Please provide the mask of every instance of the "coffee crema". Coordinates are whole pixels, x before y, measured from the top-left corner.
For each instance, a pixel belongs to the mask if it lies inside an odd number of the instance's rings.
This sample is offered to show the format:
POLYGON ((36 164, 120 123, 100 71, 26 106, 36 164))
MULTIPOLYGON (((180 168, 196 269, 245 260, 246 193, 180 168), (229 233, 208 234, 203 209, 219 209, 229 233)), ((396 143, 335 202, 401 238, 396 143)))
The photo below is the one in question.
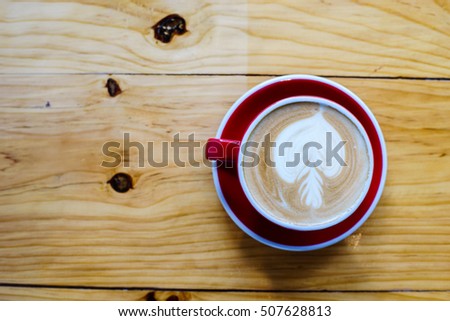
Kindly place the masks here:
POLYGON ((367 191, 371 177, 372 165, 368 147, 361 131, 347 116, 330 106, 313 102, 296 102, 277 108, 265 116, 256 126, 250 134, 248 139, 255 147, 250 148, 247 144, 247 152, 242 156, 243 175, 249 192, 256 203, 276 220, 297 226, 307 227, 332 223, 353 211, 367 191), (272 143, 270 148, 264 143, 268 134, 272 143))

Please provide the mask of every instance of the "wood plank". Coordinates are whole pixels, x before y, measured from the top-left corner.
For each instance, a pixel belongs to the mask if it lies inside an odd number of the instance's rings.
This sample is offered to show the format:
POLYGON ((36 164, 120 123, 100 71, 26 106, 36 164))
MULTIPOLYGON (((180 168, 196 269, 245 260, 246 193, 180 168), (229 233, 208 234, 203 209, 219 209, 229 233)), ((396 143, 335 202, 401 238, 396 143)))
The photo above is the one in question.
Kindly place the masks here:
POLYGON ((0 300, 17 300, 21 301, 32 300, 37 300, 41 301, 50 300, 54 301, 58 300, 107 301, 165 301, 169 300, 188 301, 243 301, 250 300, 285 301, 346 301, 348 300, 367 301, 397 300, 395 301, 418 300, 450 300, 450 291, 430 292, 416 292, 418 291, 392 292, 263 292, 203 291, 127 290, 85 289, 16 287, 0 286, 0 300))
POLYGON ((310 1, 282 0, 278 1, 240 0, 227 1, 215 0, 188 1, 71 0, 67 1, 39 0, 26 2, 10 1, 2 3, 0 13, 0 73, 99 73, 207 73, 272 74, 305 73, 325 75, 391 76, 420 77, 450 77, 450 5, 447 0, 433 1, 401 1, 381 0, 347 1, 310 1), (171 13, 178 13, 186 19, 189 32, 182 36, 176 36, 169 45, 155 41, 151 27, 162 18, 171 13))
POLYGON ((132 140, 141 141, 170 139, 178 132, 183 139, 192 133, 203 142, 214 133, 230 105, 248 88, 266 79, 266 77, 116 76, 123 93, 112 99, 104 88, 107 77, 102 75, 18 76, 0 78, 1 133, 0 140, 0 283, 8 283, 75 286, 146 287, 190 289, 331 290, 450 290, 450 167, 449 82, 385 80, 339 79, 341 83, 355 91, 372 109, 379 121, 387 140, 389 163, 387 186, 379 205, 370 219, 351 237, 332 247, 310 253, 293 253, 276 250, 260 244, 241 232, 226 215, 217 198, 212 181, 210 168, 177 168, 172 160, 167 168, 137 168, 136 154, 130 154, 131 168, 102 169, 101 145, 108 140, 119 140, 125 132, 130 132, 132 140), (113 191, 107 182, 118 171, 128 172, 133 177, 135 188, 123 195, 113 191))

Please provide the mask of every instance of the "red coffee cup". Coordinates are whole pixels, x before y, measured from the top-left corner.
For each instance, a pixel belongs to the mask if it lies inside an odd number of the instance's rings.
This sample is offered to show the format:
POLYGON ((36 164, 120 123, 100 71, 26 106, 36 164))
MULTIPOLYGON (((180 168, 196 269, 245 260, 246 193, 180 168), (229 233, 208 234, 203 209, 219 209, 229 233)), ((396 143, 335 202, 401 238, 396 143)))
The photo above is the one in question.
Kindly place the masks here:
POLYGON ((384 187, 387 169, 387 158, 385 142, 380 128, 374 116, 366 105, 353 93, 346 88, 328 79, 306 75, 289 75, 269 80, 251 89, 237 100, 225 116, 215 137, 208 140, 205 152, 207 158, 215 163, 212 170, 215 186, 222 205, 234 222, 246 233, 260 242, 279 249, 297 251, 304 251, 322 248, 340 241, 352 233, 367 220, 379 201, 384 187), (360 130, 364 135, 371 159, 370 177, 360 198, 338 219, 328 223, 305 227, 298 226, 284 222, 271 215, 253 198, 243 177, 241 145, 248 139, 249 134, 262 118, 276 108, 280 108, 294 101, 302 101, 323 102, 345 114, 360 130))

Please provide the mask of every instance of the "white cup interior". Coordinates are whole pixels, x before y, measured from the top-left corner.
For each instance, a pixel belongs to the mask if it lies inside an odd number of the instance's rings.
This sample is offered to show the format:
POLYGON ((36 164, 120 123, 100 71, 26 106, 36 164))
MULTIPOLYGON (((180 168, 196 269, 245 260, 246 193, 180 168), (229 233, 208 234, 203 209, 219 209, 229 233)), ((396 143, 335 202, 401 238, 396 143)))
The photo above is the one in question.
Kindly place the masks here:
POLYGON ((243 160, 243 155, 242 150, 239 154, 238 163, 238 173, 240 183, 247 198, 255 209, 262 215, 269 220, 278 225, 290 229, 304 231, 321 230, 337 224, 343 221, 353 214, 362 202, 367 194, 372 181, 374 156, 371 144, 367 134, 364 128, 358 120, 346 109, 340 105, 332 101, 323 98, 311 96, 299 96, 288 98, 281 100, 270 106, 260 113, 256 119, 251 124, 247 130, 241 142, 241 146, 245 146, 248 141, 249 137, 258 124, 269 114, 275 110, 293 103, 306 102, 311 102, 320 104, 334 109, 346 116, 359 130, 366 144, 370 161, 369 178, 366 182, 362 193, 355 203, 336 219, 332 221, 324 223, 309 225, 298 225, 280 220, 264 210, 253 197, 245 180, 243 168, 241 165, 243 160))

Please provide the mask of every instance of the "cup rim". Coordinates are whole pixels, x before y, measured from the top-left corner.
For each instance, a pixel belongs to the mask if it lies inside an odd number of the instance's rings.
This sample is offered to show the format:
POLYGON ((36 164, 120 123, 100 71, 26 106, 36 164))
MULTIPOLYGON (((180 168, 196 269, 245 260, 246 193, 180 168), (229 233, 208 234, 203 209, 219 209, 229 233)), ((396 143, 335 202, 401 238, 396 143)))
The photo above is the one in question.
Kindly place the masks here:
POLYGON ((247 129, 241 141, 241 149, 248 142, 248 138, 259 123, 268 115, 274 111, 293 103, 308 102, 317 103, 335 109, 349 119, 357 128, 361 134, 367 147, 370 164, 368 178, 364 185, 363 190, 357 200, 336 219, 324 223, 309 225, 299 225, 287 222, 277 218, 270 214, 264 209, 260 205, 255 199, 251 193, 248 185, 246 181, 242 164, 244 153, 240 149, 237 166, 239 181, 244 192, 248 200, 257 211, 266 218, 276 224, 289 229, 304 231, 311 231, 325 229, 335 225, 343 221, 353 214, 355 210, 359 207, 366 196, 369 189, 372 183, 374 155, 371 143, 363 126, 357 118, 342 106, 328 99, 315 96, 295 96, 282 99, 271 105, 264 110, 255 118, 247 129))

